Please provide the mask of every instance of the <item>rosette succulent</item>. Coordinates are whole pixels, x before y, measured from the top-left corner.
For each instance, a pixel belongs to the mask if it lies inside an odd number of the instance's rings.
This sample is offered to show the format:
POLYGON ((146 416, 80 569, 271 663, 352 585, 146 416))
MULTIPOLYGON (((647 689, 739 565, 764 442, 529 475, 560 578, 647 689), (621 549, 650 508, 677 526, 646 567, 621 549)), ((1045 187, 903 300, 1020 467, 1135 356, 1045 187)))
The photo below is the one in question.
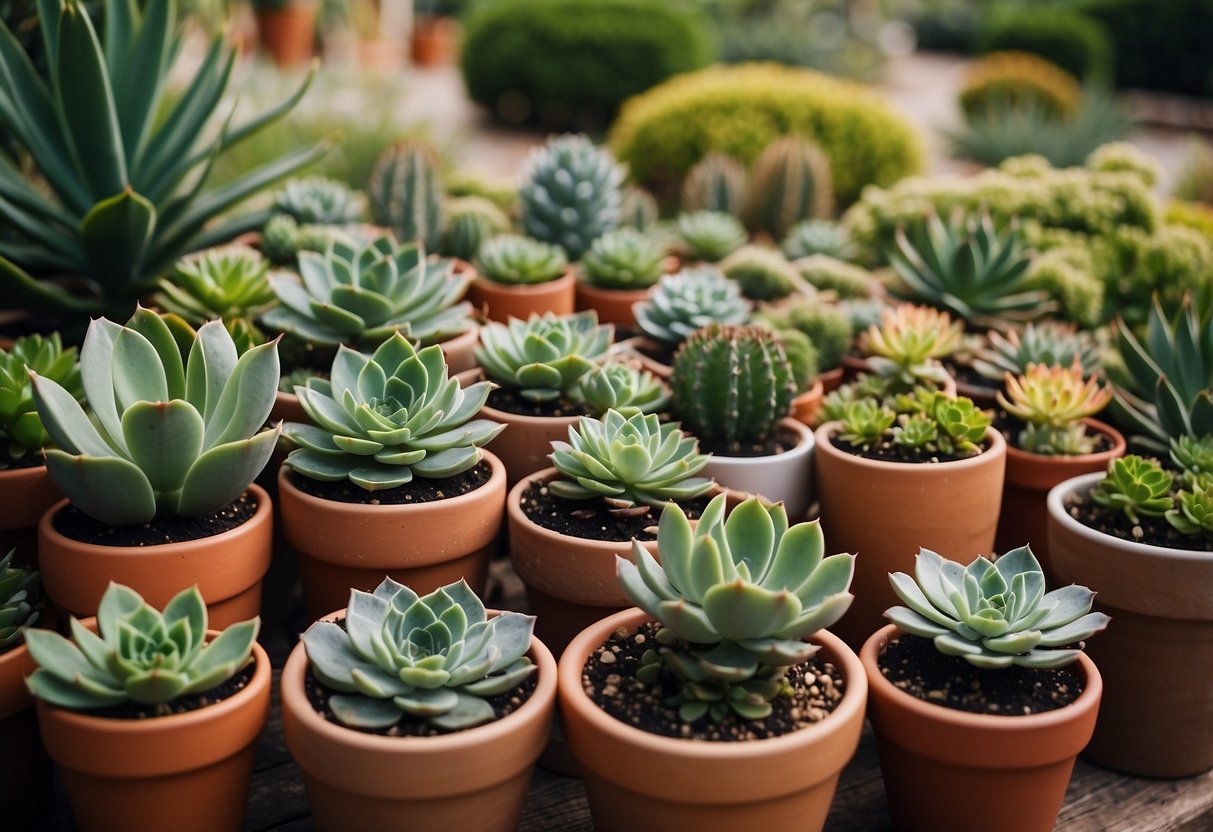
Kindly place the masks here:
POLYGON ((512 319, 507 324, 490 323, 482 328, 476 358, 488 377, 501 385, 519 390, 521 396, 532 401, 549 401, 572 396, 579 379, 592 368, 595 361, 604 356, 613 338, 614 328, 610 324, 598 325, 596 312, 587 311, 569 316, 543 315, 532 314, 527 321, 512 319))
POLYGON ((480 246, 476 260, 476 266, 481 275, 493 282, 508 285, 526 285, 550 282, 564 275, 568 266, 568 260, 563 250, 558 246, 520 235, 503 234, 484 241, 480 246))
POLYGON ((870 354, 869 361, 876 373, 905 388, 924 382, 940 385, 946 380, 946 371, 939 360, 952 354, 960 347, 964 325, 959 321, 953 322, 949 314, 929 307, 902 304, 883 311, 880 326, 873 324, 867 331, 867 349, 870 354))
POLYGON ((641 289, 653 285, 663 276, 664 245, 657 239, 632 228, 625 227, 608 232, 596 239, 582 257, 581 268, 587 283, 604 289, 641 289))
POLYGON ((36 623, 40 615, 39 605, 42 597, 38 572, 13 565, 15 550, 10 550, 0 561, 0 654, 21 642, 25 629, 36 623))
POLYGON ((38 667, 26 681, 31 694, 51 704, 72 710, 87 710, 131 702, 152 706, 163 715, 169 713, 168 704, 181 697, 209 691, 231 678, 251 661, 250 655, 259 629, 259 618, 234 624, 207 643, 207 607, 195 585, 172 598, 161 613, 147 603, 136 591, 112 582, 101 598, 97 613, 97 633, 92 632, 73 617, 70 622, 72 641, 50 630, 30 629, 24 634, 29 651, 38 667))
POLYGON ((48 444, 50 440, 36 409, 29 372, 51 379, 65 389, 71 397, 82 401, 83 394, 76 348, 64 349, 58 332, 49 336, 29 335, 17 339, 8 350, 0 349, 0 470, 4 470, 14 461, 28 459, 48 444))
POLYGON ((221 318, 235 338, 246 347, 263 342, 263 338, 254 321, 277 298, 268 281, 269 262, 256 250, 245 246, 229 246, 209 250, 179 260, 167 278, 162 278, 158 283, 160 290, 153 300, 159 308, 180 317, 192 326, 199 326, 213 318, 221 318))
POLYGON ((400 333, 394 333, 370 357, 344 346, 339 347, 328 379, 312 378, 294 389, 300 404, 314 424, 288 423, 283 431, 298 447, 290 452, 285 463, 295 472, 315 480, 335 482, 346 480, 370 492, 408 484, 415 477, 448 478, 474 467, 482 459, 479 448, 495 437, 505 426, 487 420, 473 419, 485 402, 492 385, 482 381, 462 390, 457 379, 449 378, 440 346, 434 345, 417 351, 400 333))
POLYGON ((279 377, 277 342, 260 345, 239 356, 231 336, 220 321, 207 322, 195 333, 184 325, 172 329, 164 317, 140 307, 125 327, 101 318, 90 324, 81 352, 81 376, 93 417, 86 414, 74 395, 54 380, 34 374, 33 393, 38 413, 56 447, 46 450, 46 462, 53 481, 78 509, 100 521, 117 526, 147 523, 159 514, 201 517, 224 507, 241 495, 269 460, 278 436, 278 429, 261 431, 273 405, 279 377))
POLYGON ((1197 478, 1213 476, 1213 433, 1198 437, 1184 435, 1172 440, 1170 444, 1170 459, 1182 471, 1185 482, 1190 483, 1197 478))
POLYGON ((712 267, 696 267, 686 269, 662 279, 650 294, 648 299, 632 306, 639 329, 653 340, 672 346, 678 345, 696 330, 710 323, 743 324, 750 314, 750 303, 742 296, 739 286, 712 267))
POLYGON ((1058 365, 1031 364, 1023 375, 1005 374, 1006 395, 1001 390, 996 393, 997 402, 1011 415, 1026 423, 1026 427, 1018 434, 1017 441, 1020 448, 1031 453, 1050 455, 1076 455, 1093 453, 1096 446, 1095 438, 1088 435, 1082 420, 1101 411, 1111 399, 1111 392, 1101 387, 1097 379, 1091 378, 1084 380, 1082 364, 1077 359, 1069 368, 1058 365))
POLYGON ((916 557, 914 577, 901 572, 889 575, 893 590, 906 606, 894 606, 884 615, 905 633, 932 639, 936 649, 945 654, 962 657, 977 668, 990 669, 1014 666, 1043 669, 1057 668, 1074 662, 1081 652, 1082 641, 1107 627, 1108 615, 1090 611, 1095 593, 1085 587, 1074 585, 1046 592, 1044 573, 1028 545, 1010 551, 991 561, 981 555, 966 567, 923 548, 916 557))
POLYGON ((1104 478, 1091 490, 1091 498, 1097 503, 1111 510, 1123 513, 1128 520, 1137 526, 1143 518, 1161 518, 1173 507, 1172 487, 1175 476, 1161 467, 1157 460, 1130 454, 1110 461, 1104 478))
POLYGON ((842 261, 849 261, 858 254, 858 249, 846 226, 829 220, 819 219, 808 219, 797 223, 790 228, 781 245, 784 252, 790 259, 798 259, 811 256, 825 256, 842 261))
POLYGON ((339 723, 355 729, 385 729, 405 718, 419 720, 444 731, 462 730, 494 720, 494 709, 484 698, 511 691, 537 670, 525 655, 531 644, 534 617, 506 611, 489 620, 484 605, 462 579, 422 597, 387 577, 372 593, 352 589, 343 627, 328 620, 315 623, 301 636, 314 677, 337 694, 329 696, 328 704, 339 723))
POLYGON ((1176 494, 1174 507, 1165 513, 1165 517, 1169 524, 1182 534, 1188 536, 1202 536, 1206 538, 1213 538, 1213 477, 1207 476, 1194 480, 1188 488, 1181 490, 1176 494))
POLYGON ((748 236, 741 221, 731 214, 715 211, 698 211, 679 215, 676 221, 678 237, 686 254, 691 258, 711 262, 718 262, 747 243, 748 236))
POLYGON ((289 180, 273 196, 273 207, 276 213, 288 215, 301 224, 343 225, 358 222, 364 214, 365 206, 362 196, 340 181, 321 176, 309 176, 289 180))
POLYGON ((987 345, 979 351, 972 363, 973 368, 982 376, 996 382, 1002 382, 1006 373, 1021 374, 1032 364, 1071 366, 1077 359, 1080 363, 1085 377, 1097 374, 1100 364, 1099 346, 1092 332, 1077 329, 1076 325, 1052 320, 1036 323, 1027 323, 1022 331, 1013 328, 1005 333, 992 329, 987 335, 987 345))
POLYGON ((552 138, 542 147, 534 149, 526 161, 523 179, 518 192, 522 207, 521 223, 525 232, 536 239, 562 247, 572 259, 579 259, 595 239, 619 225, 625 172, 608 149, 596 146, 585 135, 566 135, 552 138))
POLYGON ((670 503, 663 509, 658 528, 659 563, 644 547, 633 541, 633 559, 615 558, 622 588, 629 599, 660 623, 656 647, 644 655, 638 678, 653 685, 672 675, 678 690, 672 701, 686 722, 708 715, 717 722, 731 711, 746 719, 759 719, 771 714, 771 701, 786 690, 786 670, 811 658, 818 648, 804 639, 838 621, 850 606, 854 556, 843 553, 824 558, 824 537, 818 521, 790 526, 782 503, 768 505, 755 498, 746 499, 725 518, 724 494, 712 499, 694 529, 681 509, 670 503))
POLYGON ((578 379, 576 391, 578 397, 585 405, 592 416, 599 417, 613 409, 628 417, 636 413, 650 413, 662 411, 670 402, 670 392, 663 382, 651 373, 633 365, 619 362, 611 362, 591 369, 578 379))
POLYGON ((746 245, 731 253, 719 263, 719 267, 726 277, 737 282, 746 298, 756 301, 774 301, 782 299, 796 291, 803 283, 797 271, 779 250, 756 245, 746 245))

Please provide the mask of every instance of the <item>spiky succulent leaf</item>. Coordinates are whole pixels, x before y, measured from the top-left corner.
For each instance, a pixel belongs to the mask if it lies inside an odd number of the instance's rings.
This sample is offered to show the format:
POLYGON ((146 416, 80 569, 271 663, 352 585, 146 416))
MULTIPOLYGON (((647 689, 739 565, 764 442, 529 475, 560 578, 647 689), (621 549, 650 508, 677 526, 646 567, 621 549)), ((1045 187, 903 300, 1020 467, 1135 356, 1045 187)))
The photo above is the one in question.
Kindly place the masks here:
POLYGON ((1005 333, 996 329, 988 331, 986 345, 978 353, 972 364, 973 368, 984 377, 996 382, 1002 382, 1006 373, 1021 374, 1032 364, 1071 366, 1076 360, 1080 362, 1084 378, 1094 375, 1100 368, 1099 346, 1092 332, 1077 329, 1077 325, 1051 320, 1036 323, 1028 322, 1022 330, 1011 329, 1005 333))
POLYGON ((13 564, 15 553, 15 548, 0 559, 0 653, 21 643, 25 629, 32 626, 38 621, 43 600, 39 574, 34 570, 22 568, 13 564))
POLYGON ((571 396, 579 379, 592 368, 594 362, 605 354, 613 338, 614 328, 611 324, 598 325, 596 312, 587 311, 569 316, 533 315, 526 321, 511 319, 508 324, 490 323, 482 328, 476 358, 488 377, 503 386, 518 389, 523 397, 537 402, 571 396))

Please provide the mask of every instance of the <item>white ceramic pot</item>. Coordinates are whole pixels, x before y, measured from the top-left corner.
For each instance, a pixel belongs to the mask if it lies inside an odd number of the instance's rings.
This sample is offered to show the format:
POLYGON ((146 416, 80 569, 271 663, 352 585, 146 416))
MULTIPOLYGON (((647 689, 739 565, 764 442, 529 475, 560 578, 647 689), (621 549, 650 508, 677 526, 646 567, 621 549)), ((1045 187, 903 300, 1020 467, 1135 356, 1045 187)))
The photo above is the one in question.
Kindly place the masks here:
POLYGON ((746 495, 757 494, 771 501, 783 501, 790 519, 794 521, 801 518, 807 511, 812 501, 812 464, 815 439, 811 429, 792 418, 783 418, 778 424, 779 430, 797 437, 797 445, 781 454, 756 457, 729 457, 713 455, 700 476, 713 477, 720 485, 732 491, 746 495))

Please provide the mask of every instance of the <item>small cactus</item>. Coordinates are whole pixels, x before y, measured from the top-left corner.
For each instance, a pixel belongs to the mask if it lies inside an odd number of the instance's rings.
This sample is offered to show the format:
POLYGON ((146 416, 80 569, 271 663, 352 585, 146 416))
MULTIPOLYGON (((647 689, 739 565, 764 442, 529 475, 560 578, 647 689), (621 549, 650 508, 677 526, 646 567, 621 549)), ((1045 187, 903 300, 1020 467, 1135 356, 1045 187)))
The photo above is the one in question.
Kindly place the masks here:
POLYGON ((733 252, 720 263, 720 269, 728 278, 736 281, 745 297, 757 301, 770 301, 779 300, 792 294, 798 287, 800 280, 797 271, 778 250, 754 245, 747 245, 733 252))
POLYGON ((620 227, 633 228, 640 231, 646 231, 654 227, 659 222, 659 208, 656 200, 648 191, 636 186, 629 186, 624 189, 620 210, 620 227))
POLYGON ((429 147, 417 141, 406 141, 389 148, 380 156, 371 172, 368 189, 373 218, 376 223, 389 228, 401 243, 421 241, 426 251, 438 251, 443 226, 444 192, 437 159, 429 147))
POLYGON ((742 164, 732 157, 718 152, 708 154, 689 170, 682 187, 682 209, 689 212, 698 211, 715 211, 739 216, 743 213, 747 188, 747 173, 742 164))
POLYGON ((567 135, 551 139, 545 146, 533 150, 528 160, 519 193, 522 204, 522 226, 525 233, 541 241, 563 247, 571 259, 578 260, 595 239, 619 225, 624 171, 607 149, 598 147, 585 135, 567 135))
POLYGON ((834 200, 832 177, 828 159, 816 144, 803 138, 785 137, 772 143, 757 158, 752 169, 748 201, 749 224, 755 229, 767 231, 777 239, 783 239, 795 224, 809 218, 826 216, 833 210, 834 200))
POLYGON ((509 217, 492 202, 482 197, 470 196, 451 199, 447 202, 445 226, 443 237, 442 253, 447 256, 456 257, 470 262, 475 259, 482 244, 494 235, 507 232, 510 226, 509 217))

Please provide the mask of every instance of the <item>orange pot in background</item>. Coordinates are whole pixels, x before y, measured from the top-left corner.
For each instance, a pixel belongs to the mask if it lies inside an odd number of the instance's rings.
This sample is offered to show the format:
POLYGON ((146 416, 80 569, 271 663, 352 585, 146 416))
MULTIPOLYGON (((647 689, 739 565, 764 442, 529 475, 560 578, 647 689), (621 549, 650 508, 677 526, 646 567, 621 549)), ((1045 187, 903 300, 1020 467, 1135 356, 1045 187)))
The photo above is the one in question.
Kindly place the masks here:
POLYGON ((497 283, 479 275, 469 286, 468 298, 476 309, 483 309, 488 320, 505 323, 512 317, 525 320, 533 313, 542 315, 547 312, 560 316, 569 315, 574 312, 576 278, 571 268, 565 275, 554 280, 539 284, 509 285, 497 283))
POLYGON ((35 564, 37 554, 37 529, 41 516, 64 497, 50 477, 46 467, 42 465, 37 467, 0 471, 0 558, 14 547, 19 549, 17 559, 24 563, 35 564))
POLYGON ((575 307, 576 311, 595 310, 600 323, 611 323, 626 326, 634 326, 636 321, 632 305, 646 300, 651 292, 651 287, 636 289, 608 289, 594 286, 583 280, 577 280, 575 287, 575 307))
POLYGON ((311 60, 314 54, 315 37, 318 12, 318 4, 312 0, 288 0, 280 9, 260 6, 255 10, 259 39, 262 47, 279 67, 285 68, 296 67, 311 60))

